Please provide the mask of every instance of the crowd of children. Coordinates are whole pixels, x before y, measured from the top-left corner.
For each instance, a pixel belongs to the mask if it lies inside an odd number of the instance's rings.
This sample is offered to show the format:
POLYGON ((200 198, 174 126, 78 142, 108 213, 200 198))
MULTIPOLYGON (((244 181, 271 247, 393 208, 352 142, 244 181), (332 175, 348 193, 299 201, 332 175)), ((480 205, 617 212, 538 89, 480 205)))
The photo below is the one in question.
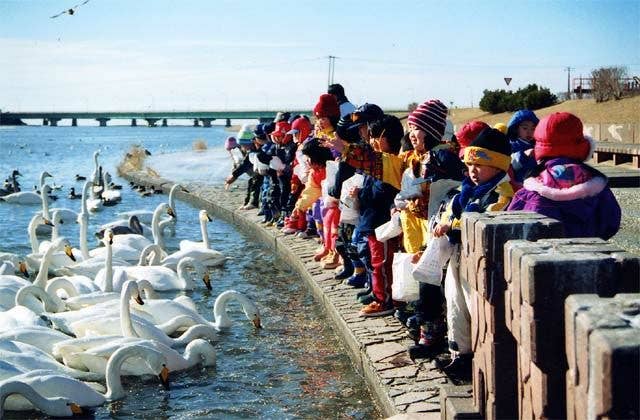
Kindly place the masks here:
POLYGON ((594 142, 583 134, 582 122, 570 113, 555 113, 539 120, 531 110, 518 110, 507 124, 496 124, 493 128, 480 121, 467 122, 454 134, 447 107, 437 99, 427 100, 409 113, 405 130, 401 120, 369 102, 356 107, 347 100, 342 85, 334 84, 317 100, 311 117, 280 112, 273 122, 243 127, 236 138, 231 137, 224 143, 233 160, 233 170, 224 183, 227 188, 243 173, 249 176, 243 210, 258 208, 264 224, 301 238, 317 240, 319 245, 314 258, 324 269, 334 269, 336 278, 361 291, 357 295, 363 317, 393 315, 407 326, 407 332, 416 342, 408 350, 411 358, 436 356, 448 344, 450 359, 435 361, 444 372, 461 379, 469 379, 472 359, 468 285, 459 279, 460 241, 460 221, 463 213, 502 210, 532 210, 563 222, 566 237, 612 237, 620 227, 621 210, 602 173, 585 163, 593 152, 594 142), (395 298, 394 282, 407 284, 393 257, 406 253, 414 274, 437 259, 437 276, 414 276, 420 280, 416 294, 402 302, 395 298))

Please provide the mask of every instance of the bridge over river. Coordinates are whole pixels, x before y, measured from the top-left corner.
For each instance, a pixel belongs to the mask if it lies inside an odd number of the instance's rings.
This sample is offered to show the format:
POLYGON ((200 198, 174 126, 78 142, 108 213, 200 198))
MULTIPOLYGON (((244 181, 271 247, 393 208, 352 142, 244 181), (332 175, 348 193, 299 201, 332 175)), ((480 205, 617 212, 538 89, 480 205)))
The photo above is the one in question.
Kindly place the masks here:
MULTIPOLYGON (((121 111, 115 112, 111 111, 99 112, 0 112, 0 125, 21 125, 22 120, 42 120, 43 125, 57 126, 61 120, 71 120, 71 126, 77 126, 77 121, 82 119, 98 121, 100 126, 107 126, 108 121, 115 119, 131 119, 131 126, 137 126, 138 120, 144 120, 148 126, 153 127, 159 122, 163 126, 167 126, 167 120, 174 119, 192 120, 194 126, 210 127, 212 122, 217 119, 226 120, 226 126, 231 126, 231 119, 271 121, 276 117, 276 111, 247 110, 248 111, 156 111, 152 112, 134 111, 121 111)), ((311 115, 311 110, 291 110, 291 115, 300 114, 311 115)))

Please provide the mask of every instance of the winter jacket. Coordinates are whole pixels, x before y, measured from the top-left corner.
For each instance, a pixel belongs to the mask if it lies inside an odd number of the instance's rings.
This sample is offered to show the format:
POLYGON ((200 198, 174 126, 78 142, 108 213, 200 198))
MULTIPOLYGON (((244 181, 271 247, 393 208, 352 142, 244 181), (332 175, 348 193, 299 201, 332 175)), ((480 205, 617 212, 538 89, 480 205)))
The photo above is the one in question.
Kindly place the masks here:
POLYGON ((326 174, 326 170, 323 166, 322 168, 312 168, 310 171, 309 176, 302 192, 295 205, 295 209, 303 212, 308 210, 322 195, 321 187, 321 183, 324 179, 326 174))
POLYGON ((615 235, 620 227, 621 211, 619 204, 608 186, 606 176, 593 168, 581 162, 565 158, 555 158, 544 162, 538 175, 525 180, 523 188, 517 192, 508 210, 520 210, 533 211, 560 221, 564 227, 565 237, 599 237, 606 240, 615 235))
POLYGON ((379 226, 390 220, 390 211, 393 204, 393 200, 399 189, 370 176, 366 176, 363 185, 358 194, 358 198, 360 205, 360 215, 357 228, 362 234, 370 234, 379 226))

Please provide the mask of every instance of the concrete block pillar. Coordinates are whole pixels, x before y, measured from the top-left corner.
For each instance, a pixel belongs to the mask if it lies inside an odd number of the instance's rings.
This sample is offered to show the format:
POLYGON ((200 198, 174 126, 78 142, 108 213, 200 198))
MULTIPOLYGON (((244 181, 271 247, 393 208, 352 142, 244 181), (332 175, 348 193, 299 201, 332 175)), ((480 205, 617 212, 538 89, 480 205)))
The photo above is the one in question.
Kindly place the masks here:
POLYGON ((77 118, 72 118, 71 125, 71 126, 75 126, 73 127, 77 126, 77 118))
POLYGON ((137 121, 134 117, 131 121, 131 125, 132 127, 136 127, 137 125, 137 121))
POLYGON ((512 311, 506 315, 512 317, 509 325, 518 343, 518 401, 520 418, 567 418, 566 375, 568 367, 565 344, 565 301, 569 295, 588 293, 610 298, 617 293, 637 290, 640 277, 640 256, 628 253, 616 245, 597 238, 580 238, 576 239, 546 239, 535 242, 523 241, 509 241, 505 246, 505 271, 511 271, 506 298, 511 301, 508 305, 512 311))
POLYGON ((165 119, 164 117, 162 120, 162 127, 166 127, 168 126, 167 121, 166 117, 165 119))
POLYGON ((42 124, 44 126, 48 126, 49 124, 49 122, 47 118, 44 118, 42 124))
POLYGON ((145 118, 146 121, 149 127, 154 127, 157 125, 155 125, 159 119, 155 118, 145 118))
POLYGON ((640 418, 640 335, 638 328, 632 326, 633 320, 640 316, 640 294, 619 294, 612 298, 602 298, 596 295, 573 295, 568 297, 565 303, 565 323, 566 355, 569 368, 566 375, 567 405, 567 418, 573 420, 603 418, 640 418))
POLYGON ((209 118, 203 118, 199 119, 201 120, 204 127, 211 127, 212 124, 210 123, 215 119, 209 118))
POLYGON ((505 242, 514 239, 528 238, 532 240, 536 239, 561 236, 562 228, 559 222, 536 213, 524 212, 463 213, 460 267, 460 280, 469 283, 472 298, 471 319, 471 338, 474 355, 473 364, 473 394, 474 404, 479 413, 486 419, 509 418, 517 418, 517 351, 515 339, 507 328, 505 320, 505 297, 506 283, 503 259, 505 242))
POLYGON ((60 118, 49 118, 50 127, 51 126, 57 126, 59 121, 60 121, 60 118))
POLYGON ((98 118, 96 119, 99 123, 99 126, 101 127, 105 127, 107 126, 107 122, 111 119, 109 118, 98 118))
POLYGON ((200 125, 199 121, 196 117, 193 121, 193 126, 195 127, 199 127, 200 125))
POLYGON ((231 127, 231 119, 229 118, 226 119, 225 127, 231 127))

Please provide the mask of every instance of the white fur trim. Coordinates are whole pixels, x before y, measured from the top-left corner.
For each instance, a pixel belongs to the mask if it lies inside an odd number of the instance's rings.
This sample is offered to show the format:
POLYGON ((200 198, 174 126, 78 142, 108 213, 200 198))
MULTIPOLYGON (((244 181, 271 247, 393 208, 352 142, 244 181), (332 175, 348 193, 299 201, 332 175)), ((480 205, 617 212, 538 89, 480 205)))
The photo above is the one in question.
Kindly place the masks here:
POLYGON ((531 177, 524 180, 524 188, 530 191, 536 192, 541 195, 541 196, 554 201, 568 201, 590 197, 592 197, 600 193, 607 186, 607 180, 602 177, 595 177, 584 183, 575 185, 571 187, 563 189, 558 189, 544 185, 538 178, 531 177))
POLYGON ((589 141, 590 147, 589 152, 587 156, 584 160, 584 162, 591 160, 595 152, 596 146, 596 142, 594 138, 588 135, 584 135, 585 140, 589 141))

